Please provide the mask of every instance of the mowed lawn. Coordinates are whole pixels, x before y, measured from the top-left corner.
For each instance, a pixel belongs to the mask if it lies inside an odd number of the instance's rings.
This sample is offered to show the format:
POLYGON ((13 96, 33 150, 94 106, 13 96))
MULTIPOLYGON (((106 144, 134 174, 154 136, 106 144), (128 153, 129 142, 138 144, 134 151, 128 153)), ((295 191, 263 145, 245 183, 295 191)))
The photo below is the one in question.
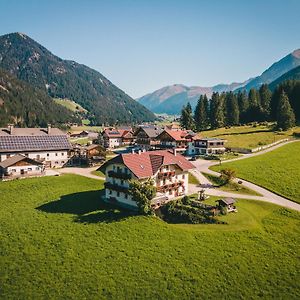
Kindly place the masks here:
POLYGON ((168 224, 154 217, 134 216, 103 204, 100 199, 102 182, 74 175, 65 175, 58 177, 49 177, 0 183, 0 299, 202 299, 251 299, 300 299, 299 262, 300 232, 300 214, 268 203, 243 200, 237 202, 239 213, 221 217, 229 225, 188 225, 168 224))
POLYGON ((269 144, 286 138, 290 138, 294 132, 300 132, 300 128, 296 127, 290 130, 282 132, 276 132, 272 130, 272 127, 263 125, 251 126, 246 125, 244 126, 239 126, 227 128, 221 128, 213 130, 205 131, 201 132, 202 137, 215 137, 222 138, 227 140, 226 147, 233 147, 251 149, 256 148, 260 146, 269 144))
POLYGON ((270 190, 297 202, 300 203, 300 164, 299 160, 300 146, 300 141, 285 145, 270 152, 254 157, 227 163, 223 162, 222 166, 213 166, 211 170, 220 171, 220 169, 229 168, 236 170, 237 176, 267 188, 270 190))

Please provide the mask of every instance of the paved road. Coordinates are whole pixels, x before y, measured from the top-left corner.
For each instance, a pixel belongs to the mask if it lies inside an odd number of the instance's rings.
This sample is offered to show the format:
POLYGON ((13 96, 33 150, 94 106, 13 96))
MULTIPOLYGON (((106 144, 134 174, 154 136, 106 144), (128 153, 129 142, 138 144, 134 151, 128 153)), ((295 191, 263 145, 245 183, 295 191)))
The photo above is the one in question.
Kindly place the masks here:
POLYGON ((86 168, 73 167, 69 167, 58 169, 57 170, 59 173, 64 174, 75 174, 99 180, 106 180, 104 179, 106 178, 91 174, 91 172, 96 170, 100 167, 98 166, 94 167, 86 168))
MULTIPOLYGON (((253 190, 257 192, 263 196, 255 196, 245 195, 217 190, 207 178, 200 173, 203 172, 219 176, 220 174, 209 169, 211 166, 220 164, 218 162, 203 160, 200 159, 192 163, 195 165, 196 169, 192 171, 193 175, 202 183, 199 187, 192 185, 190 187, 190 192, 193 193, 197 192, 201 188, 205 188, 206 194, 215 196, 234 197, 265 201, 269 202, 289 208, 300 211, 300 205, 294 202, 276 194, 264 188, 247 181, 243 179, 236 178, 235 182, 241 180, 243 185, 244 186, 253 190)), ((256 153, 251 154, 247 154, 237 158, 226 161, 227 162, 244 159, 251 157, 260 155, 278 148, 290 143, 295 142, 300 142, 300 141, 288 141, 290 142, 283 143, 256 153)))

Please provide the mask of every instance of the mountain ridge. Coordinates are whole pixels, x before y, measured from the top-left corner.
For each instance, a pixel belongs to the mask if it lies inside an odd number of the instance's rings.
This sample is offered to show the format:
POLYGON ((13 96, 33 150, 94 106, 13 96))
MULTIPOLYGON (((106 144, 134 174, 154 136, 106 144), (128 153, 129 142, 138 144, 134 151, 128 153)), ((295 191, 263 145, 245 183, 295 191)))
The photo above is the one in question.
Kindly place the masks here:
POLYGON ((0 36, 0 66, 19 79, 27 82, 34 87, 44 90, 53 98, 68 98, 78 103, 90 112, 89 118, 93 124, 111 123, 131 123, 147 121, 154 121, 155 115, 116 86, 99 72, 84 65, 71 60, 65 60, 55 55, 25 34, 21 33, 12 33, 0 36))

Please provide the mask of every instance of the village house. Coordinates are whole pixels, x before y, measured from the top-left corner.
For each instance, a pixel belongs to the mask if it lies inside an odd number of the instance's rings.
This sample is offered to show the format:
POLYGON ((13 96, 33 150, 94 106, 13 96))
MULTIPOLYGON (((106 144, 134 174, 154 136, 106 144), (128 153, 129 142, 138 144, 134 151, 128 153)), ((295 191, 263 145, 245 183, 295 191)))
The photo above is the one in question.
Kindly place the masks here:
POLYGON ((134 137, 132 131, 123 129, 115 129, 109 128, 111 129, 105 129, 102 134, 104 142, 104 147, 107 148, 111 149, 123 146, 130 145, 134 143, 134 137))
POLYGON ((0 163, 0 179, 3 180, 9 180, 19 178, 32 177, 41 176, 45 174, 44 168, 45 168, 42 162, 39 162, 22 155, 18 154, 13 156, 12 156, 5 160, 1 162, 0 163))
POLYGON ((185 153, 186 150, 189 143, 190 142, 192 141, 192 137, 196 134, 191 131, 181 130, 179 130, 165 129, 162 133, 157 136, 157 140, 160 142, 159 146, 161 149, 168 148, 173 148, 177 150, 177 152, 185 153))
POLYGON ((232 198, 223 198, 225 199, 220 199, 216 201, 217 205, 217 207, 221 210, 225 210, 227 213, 232 212, 237 212, 237 209, 235 205, 236 200, 232 198))
POLYGON ((68 152, 71 148, 71 145, 68 140, 67 135, 57 128, 51 128, 50 124, 47 128, 15 128, 12 124, 7 128, 0 128, 0 163, 13 156, 19 154, 42 163, 48 168, 62 167, 68 162, 68 152))
POLYGON ((138 128, 135 133, 136 141, 137 146, 143 149, 147 150, 154 149, 158 146, 159 146, 160 142, 157 138, 162 132, 164 130, 160 127, 159 127, 151 125, 143 125, 138 128))
POLYGON ((84 130, 82 131, 78 131, 68 132, 68 133, 71 139, 72 138, 85 138, 89 136, 89 132, 84 130))
POLYGON ((225 144, 226 140, 217 138, 204 138, 197 135, 192 138, 192 142, 190 142, 188 146, 187 153, 189 155, 205 155, 222 154, 226 151, 225 144))
POLYGON ((152 204, 157 205, 175 197, 184 195, 188 193, 188 170, 195 168, 186 158, 172 150, 159 150, 155 151, 142 152, 127 154, 121 154, 107 162, 99 168, 106 175, 105 190, 105 197, 108 202, 135 209, 137 205, 128 192, 130 179, 143 181, 152 180, 157 192, 156 197, 152 200, 152 204))

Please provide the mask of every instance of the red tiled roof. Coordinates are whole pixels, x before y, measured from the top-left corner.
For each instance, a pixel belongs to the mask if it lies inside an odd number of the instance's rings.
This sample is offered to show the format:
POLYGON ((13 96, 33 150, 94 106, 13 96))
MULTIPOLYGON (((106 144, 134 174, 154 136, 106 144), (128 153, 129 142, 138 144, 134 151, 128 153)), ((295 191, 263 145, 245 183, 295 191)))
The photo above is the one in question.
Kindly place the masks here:
MULTIPOLYGON (((160 135, 167 133, 170 137, 176 141, 185 141, 190 134, 187 131, 183 130, 173 130, 165 129, 160 135)), ((159 140, 159 135, 158 138, 159 140)))
POLYGON ((108 138, 120 138, 124 137, 130 133, 132 133, 128 130, 118 129, 119 130, 110 129, 106 129, 105 128, 104 133, 108 138))
POLYGON ((186 158, 179 154, 173 155, 172 151, 166 150, 159 150, 157 151, 150 151, 146 152, 130 154, 121 154, 104 164, 100 169, 104 171, 107 166, 114 163, 123 163, 136 177, 141 178, 146 178, 154 175, 159 169, 163 165, 176 165, 184 171, 194 168, 194 165, 187 160, 186 158))

